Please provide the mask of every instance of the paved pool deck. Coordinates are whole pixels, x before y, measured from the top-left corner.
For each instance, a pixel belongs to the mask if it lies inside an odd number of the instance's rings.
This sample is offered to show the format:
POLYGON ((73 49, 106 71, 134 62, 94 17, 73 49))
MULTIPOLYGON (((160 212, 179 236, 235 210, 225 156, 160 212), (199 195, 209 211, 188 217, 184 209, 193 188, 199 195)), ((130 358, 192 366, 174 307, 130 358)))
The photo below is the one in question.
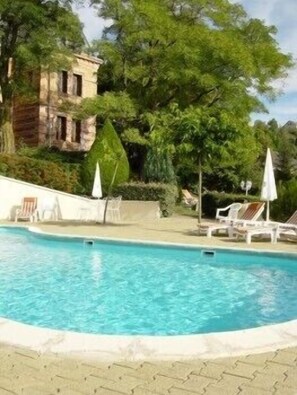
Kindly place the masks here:
MULTIPOLYGON (((21 347, 0 343, 0 395, 16 394, 35 395, 63 394, 68 395, 89 395, 93 394, 106 395, 192 395, 196 394, 219 395, 237 394, 244 395, 272 394, 281 395, 297 394, 297 347, 289 347, 260 354, 244 355, 227 358, 160 361, 147 360, 134 362, 128 361, 105 362, 83 356, 72 357, 46 352, 41 353, 21 347)), ((231 248, 262 249, 273 251, 297 252, 297 242, 280 242, 274 245, 261 241, 254 242, 249 246, 243 241, 230 240, 226 237, 214 237, 210 239, 197 235, 197 219, 184 216, 175 216, 154 221, 108 225, 66 222, 52 224, 48 223, 34 224, 46 232, 64 234, 72 234, 126 239, 145 240, 231 248)))

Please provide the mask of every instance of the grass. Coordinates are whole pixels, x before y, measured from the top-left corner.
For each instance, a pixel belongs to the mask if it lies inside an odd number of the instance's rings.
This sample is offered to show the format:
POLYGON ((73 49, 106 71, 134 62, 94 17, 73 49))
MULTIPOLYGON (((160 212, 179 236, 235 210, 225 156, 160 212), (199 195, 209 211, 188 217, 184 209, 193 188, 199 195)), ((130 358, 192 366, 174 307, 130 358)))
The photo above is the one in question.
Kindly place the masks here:
POLYGON ((193 209, 189 208, 191 207, 186 207, 186 206, 182 204, 179 204, 175 206, 174 213, 179 215, 195 218, 199 217, 198 216, 198 212, 193 209))

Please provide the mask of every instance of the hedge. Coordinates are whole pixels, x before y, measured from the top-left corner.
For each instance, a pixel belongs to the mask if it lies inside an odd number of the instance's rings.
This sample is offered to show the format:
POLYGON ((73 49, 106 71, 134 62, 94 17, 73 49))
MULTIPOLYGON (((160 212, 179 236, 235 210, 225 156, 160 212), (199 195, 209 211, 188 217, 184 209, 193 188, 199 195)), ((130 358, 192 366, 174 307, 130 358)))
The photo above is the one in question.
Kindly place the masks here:
POLYGON ((83 189, 80 183, 79 165, 74 165, 57 163, 14 155, 0 154, 0 174, 12 178, 20 180, 37 185, 46 187, 70 193, 82 193, 83 189))
POLYGON ((239 202, 241 203, 246 202, 250 202, 259 201, 260 199, 258 196, 237 194, 231 194, 216 192, 205 192, 202 197, 202 204, 203 216, 210 218, 214 218, 216 214, 216 209, 225 207, 235 202, 239 202))
POLYGON ((85 152, 79 151, 62 151, 58 148, 54 146, 50 147, 44 146, 30 147, 23 145, 22 147, 18 148, 17 153, 18 156, 27 157, 34 159, 42 160, 59 163, 66 164, 64 163, 75 164, 79 164, 83 161, 85 156, 85 152))
POLYGON ((137 183, 128 183, 122 184, 114 188, 113 194, 122 195, 123 199, 126 200, 154 201, 159 201, 162 214, 162 216, 167 217, 172 215, 178 195, 178 191, 176 185, 171 184, 151 183, 137 183))

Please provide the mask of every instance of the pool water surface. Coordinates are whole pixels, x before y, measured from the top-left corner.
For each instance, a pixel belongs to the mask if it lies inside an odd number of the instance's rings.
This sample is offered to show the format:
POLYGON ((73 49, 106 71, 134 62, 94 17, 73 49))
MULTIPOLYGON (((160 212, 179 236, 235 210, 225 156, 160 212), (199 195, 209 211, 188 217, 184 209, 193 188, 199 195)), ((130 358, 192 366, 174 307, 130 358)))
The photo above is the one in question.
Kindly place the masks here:
POLYGON ((295 256, 221 250, 206 251, 196 248, 171 247, 101 241, 86 243, 81 239, 54 238, 33 234, 24 229, 1 227, 0 232, 0 316, 25 323, 43 327, 89 333, 127 335, 180 335, 239 330, 297 319, 297 264, 295 256))

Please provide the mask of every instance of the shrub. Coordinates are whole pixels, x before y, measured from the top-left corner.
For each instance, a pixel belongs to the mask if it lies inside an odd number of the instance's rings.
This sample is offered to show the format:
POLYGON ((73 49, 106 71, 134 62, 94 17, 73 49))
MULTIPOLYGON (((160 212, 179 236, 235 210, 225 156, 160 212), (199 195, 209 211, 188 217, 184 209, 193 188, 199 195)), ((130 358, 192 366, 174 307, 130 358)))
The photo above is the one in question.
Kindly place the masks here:
POLYGON ((84 158, 85 153, 80 151, 62 151, 58 148, 53 146, 54 147, 47 147, 43 146, 35 147, 29 147, 23 144, 17 151, 17 155, 24 157, 29 157, 31 158, 45 160, 53 162, 65 164, 64 163, 80 164, 84 158))
POLYGON ((260 198, 258 196, 248 195, 248 196, 240 194, 231 194, 216 192, 205 192, 202 197, 202 203, 203 215, 209 218, 214 218, 216 213, 216 209, 226 207, 232 203, 237 202, 243 203, 245 201, 251 202, 255 201, 259 201, 260 198))
POLYGON ((63 165, 52 162, 13 155, 0 154, 0 173, 1 175, 17 179, 37 185, 46 187, 70 193, 82 193, 83 191, 79 181, 79 167, 76 165, 65 164, 63 165))
POLYGON ((156 201, 160 201, 160 207, 162 214, 162 216, 166 217, 172 215, 178 195, 177 187, 172 184, 148 183, 149 184, 141 183, 128 183, 119 185, 115 188, 114 193, 122 196, 124 200, 156 201))
POLYGON ((129 164, 126 153, 117 134, 114 129, 110 121, 107 120, 102 129, 97 135, 95 140, 90 150, 82 163, 81 174, 82 183, 86 189, 87 193, 91 193, 97 160, 99 162, 101 173, 101 178, 102 188, 105 193, 107 192, 113 177, 117 163, 119 163, 118 170, 115 177, 114 186, 127 181, 129 177, 129 164))
POLYGON ((271 216, 274 220, 279 221, 285 221, 294 213, 297 208, 297 179, 292 179, 292 180, 285 182, 279 184, 277 189, 278 197, 275 201, 271 202, 271 216))

